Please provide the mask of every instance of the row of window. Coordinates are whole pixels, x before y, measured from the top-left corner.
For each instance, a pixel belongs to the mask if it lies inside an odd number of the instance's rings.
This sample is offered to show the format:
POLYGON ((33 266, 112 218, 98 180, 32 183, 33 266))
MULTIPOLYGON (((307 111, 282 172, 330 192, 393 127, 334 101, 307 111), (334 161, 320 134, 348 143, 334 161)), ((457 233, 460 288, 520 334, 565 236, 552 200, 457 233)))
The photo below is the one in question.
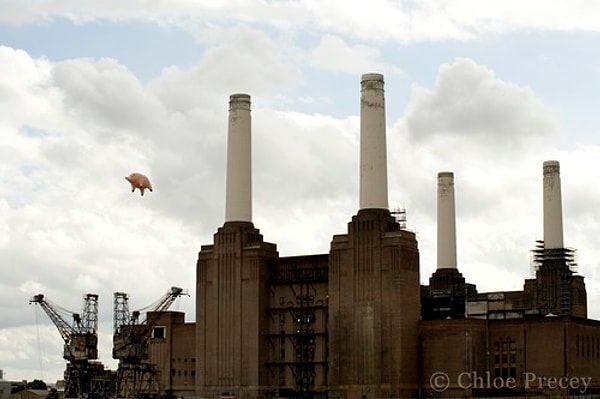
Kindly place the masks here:
POLYGON ((515 380, 517 376, 516 367, 495 367, 494 370, 494 378, 500 377, 504 380, 505 380, 509 377, 515 378, 515 380))
POLYGON ((576 334, 576 356, 583 357, 591 358, 600 359, 600 337, 586 336, 576 334))
MULTIPOLYGON (((506 338, 495 342, 493 347, 494 351, 494 362, 496 367, 503 367, 515 365, 517 358, 516 342, 510 338, 506 338)), ((577 333, 575 341, 575 354, 579 357, 585 357, 593 359, 600 359, 600 336, 578 335, 577 333)))
MULTIPOLYGON (((172 363, 181 362, 187 363, 188 362, 188 358, 172 358, 172 363)), ((192 359, 189 359, 191 363, 195 363, 196 361, 196 359, 194 358, 190 358, 192 359)))
MULTIPOLYGON (((316 321, 316 317, 313 311, 305 311, 303 312, 299 311, 294 313, 294 319, 296 324, 311 324, 316 321)), ((286 319, 286 313, 279 313, 279 323, 282 327, 285 323, 286 319)))
MULTIPOLYGON (((171 375, 174 376, 187 376, 188 374, 188 370, 184 370, 178 369, 178 370, 173 368, 172 370, 171 368, 171 375)), ((189 373, 190 376, 195 376, 196 374, 195 370, 191 370, 189 373)))

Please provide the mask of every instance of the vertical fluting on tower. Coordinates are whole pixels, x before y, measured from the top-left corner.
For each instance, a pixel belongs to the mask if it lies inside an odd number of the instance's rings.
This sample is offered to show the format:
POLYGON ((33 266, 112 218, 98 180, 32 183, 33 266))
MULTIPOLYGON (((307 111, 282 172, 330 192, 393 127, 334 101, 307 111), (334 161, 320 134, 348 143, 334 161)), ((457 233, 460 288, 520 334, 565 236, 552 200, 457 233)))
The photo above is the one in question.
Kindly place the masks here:
POLYGON ((228 134, 227 147, 226 196, 225 213, 225 222, 237 221, 252 222, 251 152, 251 105, 250 94, 231 94, 229 102, 228 134))
POLYGON ((561 186, 559 162, 554 160, 550 160, 543 163, 543 211, 544 249, 556 249, 564 247, 563 240, 562 205, 561 192, 561 186))
POLYGON ((361 83, 360 128, 360 176, 359 209, 388 209, 387 166, 384 85, 383 75, 375 73, 362 74, 361 83))
POLYGON ((457 268, 456 242, 455 202, 454 187, 454 176, 452 172, 438 172, 437 197, 437 269, 450 268, 457 268))

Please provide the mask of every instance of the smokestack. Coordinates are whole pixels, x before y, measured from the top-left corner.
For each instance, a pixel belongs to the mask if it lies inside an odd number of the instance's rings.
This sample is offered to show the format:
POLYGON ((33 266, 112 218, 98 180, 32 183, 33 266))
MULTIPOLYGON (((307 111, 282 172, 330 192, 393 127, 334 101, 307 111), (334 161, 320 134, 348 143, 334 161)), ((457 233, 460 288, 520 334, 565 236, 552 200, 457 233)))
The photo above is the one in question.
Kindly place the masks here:
POLYGON ((550 160, 543 163, 543 206, 544 240, 544 249, 553 249, 564 248, 563 239, 562 208, 560 172, 559 162, 554 160, 550 160))
POLYGON ((454 177, 452 172, 438 172, 437 203, 437 269, 450 268, 457 268, 456 242, 455 211, 454 177))
POLYGON ((385 105, 384 94, 384 84, 383 75, 375 73, 362 75, 361 83, 360 132, 360 182, 359 209, 388 209, 386 137, 385 105))
POLYGON ((251 105, 250 94, 231 94, 229 104, 227 155, 226 195, 225 222, 235 221, 252 222, 252 210, 251 161, 251 105))

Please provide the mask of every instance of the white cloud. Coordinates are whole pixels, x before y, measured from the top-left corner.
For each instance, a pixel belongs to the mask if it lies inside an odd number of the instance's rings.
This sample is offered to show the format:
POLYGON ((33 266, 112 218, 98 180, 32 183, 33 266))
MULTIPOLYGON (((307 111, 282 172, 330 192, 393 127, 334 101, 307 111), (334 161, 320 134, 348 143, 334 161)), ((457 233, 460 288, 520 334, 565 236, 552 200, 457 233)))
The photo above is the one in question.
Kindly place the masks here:
POLYGON ((406 112, 406 121, 408 132, 413 140, 421 141, 436 137, 445 140, 453 138, 468 143, 486 144, 490 151, 500 152, 512 149, 524 149, 542 144, 550 138, 558 137, 559 127, 556 118, 529 89, 499 80, 492 71, 468 59, 458 59, 454 63, 443 65, 440 70, 434 91, 418 87, 413 88, 413 99, 406 112))
MULTIPOLYGON (((151 83, 150 87, 170 110, 184 112, 193 108, 213 107, 223 102, 214 102, 220 96, 225 102, 231 93, 242 92, 252 93, 253 96, 266 96, 275 92, 283 93, 293 87, 301 77, 301 72, 295 62, 294 53, 280 44, 277 39, 269 37, 265 32, 245 26, 237 26, 227 29, 216 27, 208 29, 202 34, 211 38, 206 40, 208 47, 197 64, 185 70, 175 67, 165 69, 160 77, 151 83)), ((207 111, 213 113, 213 109, 207 111)))
MULTIPOLYGON (((62 371, 65 363, 62 357, 62 340, 56 328, 41 320, 45 316, 40 309, 34 309, 33 304, 26 314, 31 317, 30 322, 39 317, 39 323, 22 325, 18 327, 0 329, 0 357, 3 361, 4 380, 18 381, 27 376, 37 376, 47 382, 54 382, 62 378, 62 371)), ((34 378, 26 378, 31 381, 34 378)))
POLYGON ((357 75, 372 70, 381 71, 383 68, 379 65, 377 60, 380 58, 379 49, 363 45, 350 46, 340 37, 329 35, 324 35, 317 46, 313 49, 310 55, 311 63, 317 67, 327 70, 337 71, 357 75))
POLYGON ((317 1, 313 0, 293 1, 234 0, 215 2, 185 0, 150 3, 144 0, 123 2, 118 0, 81 2, 76 0, 51 0, 39 1, 5 0, 0 5, 0 21, 11 24, 44 23, 62 18, 81 24, 102 20, 115 22, 127 20, 146 20, 165 27, 176 26, 195 32, 198 28, 197 19, 235 23, 260 24, 284 31, 312 29, 324 32, 362 38, 368 41, 392 41, 406 43, 435 40, 472 40, 479 34, 487 32, 497 34, 531 29, 555 31, 599 31, 597 20, 600 13, 600 5, 582 0, 568 2, 539 0, 529 2, 465 0, 458 1, 416 0, 405 2, 393 2, 381 0, 367 2, 350 2, 338 0, 317 1))
POLYGON ((559 1, 545 1, 541 0, 529 1, 525 3, 514 0, 498 2, 492 1, 463 0, 455 1, 446 0, 443 7, 457 24, 467 29, 471 28, 475 31, 488 31, 498 33, 503 33, 520 30, 533 30, 584 31, 598 31, 597 18, 600 13, 600 4, 580 0, 567 3, 559 1))
POLYGON ((141 135, 166 117, 165 109, 157 99, 147 95, 146 90, 134 76, 122 65, 112 59, 101 59, 97 61, 85 59, 63 61, 52 69, 52 82, 62 91, 65 110, 78 119, 80 123, 88 122, 93 125, 97 120, 104 120, 104 126, 102 132, 93 132, 99 135, 101 140, 109 140, 120 135, 125 131, 134 131, 141 135))
POLYGON ((308 115, 292 112, 277 112, 262 109, 256 111, 254 118, 254 165, 253 169, 255 222, 267 239, 277 243, 281 254, 303 254, 328 252, 332 235, 343 229, 349 216, 355 211, 357 203, 354 199, 357 188, 357 144, 358 120, 354 117, 342 120, 322 115, 308 115), (287 219, 285 225, 280 222, 287 219))

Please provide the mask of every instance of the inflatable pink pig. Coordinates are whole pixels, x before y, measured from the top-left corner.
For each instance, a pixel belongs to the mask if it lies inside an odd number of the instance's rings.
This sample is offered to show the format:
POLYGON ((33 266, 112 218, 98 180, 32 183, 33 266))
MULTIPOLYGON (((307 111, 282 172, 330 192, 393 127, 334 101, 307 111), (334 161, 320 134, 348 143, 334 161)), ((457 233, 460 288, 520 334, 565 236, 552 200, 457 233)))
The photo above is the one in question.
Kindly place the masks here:
POLYGON ((142 197, 144 194, 144 190, 147 189, 151 192, 153 191, 152 186, 147 176, 140 173, 135 172, 124 178, 131 184, 131 191, 134 192, 136 188, 140 190, 142 197))

